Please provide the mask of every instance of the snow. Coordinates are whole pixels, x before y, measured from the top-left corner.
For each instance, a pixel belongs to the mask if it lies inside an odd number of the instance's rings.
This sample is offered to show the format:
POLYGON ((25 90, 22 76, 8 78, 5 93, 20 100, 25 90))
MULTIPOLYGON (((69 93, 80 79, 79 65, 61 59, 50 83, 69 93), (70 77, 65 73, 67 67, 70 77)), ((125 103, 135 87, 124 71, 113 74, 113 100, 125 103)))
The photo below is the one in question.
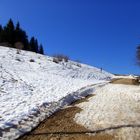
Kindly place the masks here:
MULTIPOLYGON (((93 130, 97 130, 109 128, 118 126, 129 125, 135 126, 139 125, 140 127, 140 121, 139 123, 140 117, 140 86, 127 85, 115 84, 106 84, 106 85, 100 88, 97 87, 94 92, 95 96, 91 97, 88 102, 79 104, 77 106, 83 110, 81 112, 76 114, 74 119, 77 123, 82 125, 88 129, 93 130)), ((136 129, 131 130, 131 126, 130 128, 126 128, 122 130, 124 131, 119 131, 120 134, 117 135, 121 135, 119 139, 127 139, 129 140, 132 136, 133 138, 134 139, 138 139, 133 136, 139 135, 140 138, 140 129, 136 130, 136 129), (131 133, 130 134, 130 129, 131 131, 131 133)))
POLYGON ((107 82, 113 75, 107 72, 101 70, 97 68, 71 61, 67 62, 62 62, 58 64, 53 62, 53 58, 30 52, 22 51, 18 54, 16 49, 8 48, 0 46, 0 77, 1 75, 0 82, 0 136, 3 139, 13 139, 17 138, 24 133, 31 130, 34 127, 42 120, 44 119, 46 115, 48 116, 64 105, 68 104, 73 100, 84 96, 83 92, 87 94, 94 90, 93 89, 93 85, 107 82), (29 62, 32 58, 35 62, 29 62), (9 131, 5 131, 7 128, 9 131), (24 123, 25 125, 21 125, 24 123))

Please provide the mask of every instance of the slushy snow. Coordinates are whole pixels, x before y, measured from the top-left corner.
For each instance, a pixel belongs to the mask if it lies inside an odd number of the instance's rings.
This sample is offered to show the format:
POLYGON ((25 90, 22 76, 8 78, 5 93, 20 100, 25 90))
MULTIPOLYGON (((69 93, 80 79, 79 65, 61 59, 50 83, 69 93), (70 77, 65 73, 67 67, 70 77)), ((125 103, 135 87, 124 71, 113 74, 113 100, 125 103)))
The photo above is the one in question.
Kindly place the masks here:
POLYGON ((140 126, 140 87, 138 86, 127 85, 115 84, 106 84, 105 86, 98 88, 95 89, 94 96, 90 98, 88 102, 84 102, 77 105, 78 107, 82 109, 82 111, 81 112, 76 114, 74 119, 78 124, 82 125, 88 129, 91 130, 95 131, 110 128, 112 128, 122 126, 121 132, 119 129, 118 132, 118 139, 127 140, 139 140, 140 136, 140 128, 136 126, 140 126), (126 126, 133 126, 131 127, 124 127, 126 126))

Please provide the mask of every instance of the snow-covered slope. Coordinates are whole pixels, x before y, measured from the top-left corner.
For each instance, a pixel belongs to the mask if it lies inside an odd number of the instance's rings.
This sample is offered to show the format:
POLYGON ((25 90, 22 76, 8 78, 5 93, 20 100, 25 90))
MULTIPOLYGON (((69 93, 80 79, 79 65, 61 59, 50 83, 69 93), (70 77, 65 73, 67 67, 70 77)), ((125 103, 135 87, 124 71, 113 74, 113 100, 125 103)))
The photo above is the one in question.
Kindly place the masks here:
MULTIPOLYGON (((58 102, 64 97, 82 88, 92 84, 101 83, 113 76, 109 73, 93 67, 75 62, 70 61, 68 62, 62 62, 58 64, 53 62, 53 58, 30 52, 25 51, 21 51, 18 54, 16 49, 1 47, 0 45, 0 128, 1 132, 10 127, 16 124, 19 124, 23 118, 27 117, 39 109, 38 108, 44 104, 48 105, 53 102, 58 102)), ((4 135, 0 133, 0 137, 7 137, 6 132, 4 135)), ((13 138, 9 136, 9 140, 13 138)))

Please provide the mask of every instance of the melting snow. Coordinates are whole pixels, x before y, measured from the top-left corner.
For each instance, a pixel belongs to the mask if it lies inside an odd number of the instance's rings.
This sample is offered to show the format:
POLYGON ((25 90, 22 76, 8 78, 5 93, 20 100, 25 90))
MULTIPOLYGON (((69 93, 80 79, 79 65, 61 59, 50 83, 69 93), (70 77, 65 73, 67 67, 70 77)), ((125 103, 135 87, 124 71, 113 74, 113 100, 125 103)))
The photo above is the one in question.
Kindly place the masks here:
MULTIPOLYGON (((83 110, 79 113, 77 113, 74 119, 77 123, 82 125, 87 128, 91 130, 97 130, 109 128, 118 126, 127 125, 133 126, 138 125, 140 126, 140 121, 139 123, 140 117, 140 88, 139 86, 112 84, 108 84, 100 88, 96 88, 95 93, 94 91, 95 96, 91 97, 88 102, 79 104, 77 106, 81 108, 83 110)), ((125 128, 125 130, 119 132, 121 136, 120 140, 121 139, 125 139, 124 140, 128 139, 130 140, 131 138, 134 139, 140 138, 140 129, 136 130, 134 128, 132 132, 131 128, 127 128, 127 132, 125 128), (130 131, 130 129, 131 130, 131 134, 130 131)))
MULTIPOLYGON (((53 62, 53 58, 30 52, 22 51, 18 54, 16 49, 8 48, 4 47, 0 47, 0 106, 0 136, 2 136, 1 131, 16 125, 25 118, 29 119, 28 115, 29 116, 35 112, 37 112, 41 106, 45 104, 46 107, 53 103, 57 103, 63 98, 77 91, 83 87, 86 87, 93 84, 102 83, 109 79, 113 75, 106 72, 91 66, 86 65, 75 62, 70 61, 66 63, 64 62, 57 64, 53 62), (35 62, 29 62, 32 58, 35 62)), ((17 137, 10 137, 9 135, 9 139, 13 139, 17 137)), ((38 124, 34 124, 34 126, 29 126, 33 127, 38 124)), ((40 121, 39 119, 36 123, 40 121)), ((5 138, 7 135, 5 133, 5 138)))

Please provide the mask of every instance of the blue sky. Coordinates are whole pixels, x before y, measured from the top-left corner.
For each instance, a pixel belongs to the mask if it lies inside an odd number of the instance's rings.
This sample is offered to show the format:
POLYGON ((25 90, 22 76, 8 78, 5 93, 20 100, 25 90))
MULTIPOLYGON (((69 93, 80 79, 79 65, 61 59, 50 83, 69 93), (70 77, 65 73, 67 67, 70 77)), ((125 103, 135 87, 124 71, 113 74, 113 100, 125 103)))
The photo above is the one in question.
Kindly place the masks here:
POLYGON ((113 73, 119 73, 126 74, 131 73, 136 74, 140 74, 140 67, 136 66, 136 62, 135 53, 137 45, 140 44, 140 0, 0 0, 0 24, 5 25, 10 17, 13 19, 15 23, 18 21, 20 22, 22 28, 26 30, 29 37, 33 36, 37 37, 39 41, 43 44, 46 54, 50 55, 58 53, 62 53, 67 55, 73 60, 80 60, 81 62, 89 64, 94 66, 101 67, 106 70, 113 73))

